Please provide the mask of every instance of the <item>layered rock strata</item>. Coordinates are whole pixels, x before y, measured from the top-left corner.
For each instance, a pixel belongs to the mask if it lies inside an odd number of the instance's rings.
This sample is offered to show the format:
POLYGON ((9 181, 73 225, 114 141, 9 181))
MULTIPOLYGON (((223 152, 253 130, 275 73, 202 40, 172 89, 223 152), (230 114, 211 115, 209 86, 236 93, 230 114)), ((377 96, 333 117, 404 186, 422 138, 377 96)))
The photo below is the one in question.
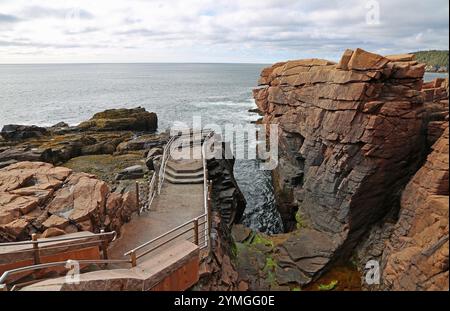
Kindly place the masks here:
POLYGON ((427 134, 428 146, 431 147, 443 133, 448 124, 449 106, 449 82, 448 78, 445 79, 441 78, 437 78, 432 81, 423 84, 422 91, 425 102, 427 129, 427 134))
MULTIPOLYGON (((436 231, 432 234, 426 230, 426 240, 414 231, 410 232, 405 228, 411 228, 415 222, 422 221, 418 219, 430 213, 435 221, 442 223, 446 221, 441 214, 435 214, 435 207, 440 207, 441 212, 445 212, 445 207, 434 199, 437 195, 432 191, 423 191, 417 186, 419 175, 432 185, 439 176, 439 171, 436 175, 436 169, 430 170, 430 159, 435 162, 435 156, 429 155, 429 159, 409 183, 403 192, 400 207, 400 212, 393 211, 373 227, 355 251, 355 259, 360 263, 359 267, 363 276, 361 282, 365 289, 372 290, 392 288, 397 290, 402 289, 444 289, 449 287, 440 287, 426 279, 423 275, 419 275, 421 267, 416 270, 415 261, 413 265, 407 260, 397 260, 397 264, 403 268, 397 271, 395 276, 399 280, 395 285, 388 281, 384 283, 384 275, 389 279, 390 272, 386 273, 382 271, 381 275, 383 282, 378 285, 368 285, 365 280, 365 273, 364 268, 366 263, 371 260, 375 260, 385 266, 387 253, 402 253, 404 248, 409 248, 406 252, 411 250, 410 245, 417 243, 416 247, 433 247, 433 240, 448 235, 448 228, 440 231, 436 231), (411 202, 405 201, 405 197, 413 198, 418 201, 413 205, 416 212, 411 210, 411 202), (430 204, 425 202, 435 202, 430 204), (404 243, 399 243, 401 239, 404 243), (399 238, 402 234, 406 235, 399 238)), ((448 79, 438 79, 424 83, 422 91, 425 101, 424 106, 425 110, 424 119, 426 129, 427 147, 427 154, 437 154, 433 146, 439 138, 441 148, 444 133, 448 128, 449 103, 448 98, 448 79)), ((441 257, 424 257, 433 265, 441 267, 440 275, 445 274, 446 269, 441 257)), ((441 166, 441 174, 448 174, 448 170, 441 166)), ((440 152, 440 161, 445 161, 445 155, 440 152)), ((427 220, 430 225, 435 222, 427 220)), ((440 165, 432 162, 432 166, 440 165)), ((445 196, 445 191, 441 190, 445 196)))
MULTIPOLYGON (((231 229, 233 224, 239 222, 242 216, 246 206, 246 201, 235 180, 233 172, 234 164, 234 160, 226 159, 223 155, 221 159, 212 158, 207 161, 209 176, 209 180, 211 180, 212 189, 210 194, 211 202, 211 243, 210 252, 208 256, 202 260, 200 268, 200 282, 195 288, 201 290, 242 290, 247 288, 245 283, 240 283, 238 279, 238 275, 234 261, 233 242, 231 235, 231 229)), ((226 145, 222 143, 222 149, 225 153, 226 145)))
POLYGON ((394 55, 386 57, 358 49, 346 51, 338 64, 325 60, 315 59, 292 61, 277 64, 263 70, 259 83, 261 87, 253 92, 259 109, 264 112, 264 124, 274 123, 279 125, 279 165, 273 173, 279 204, 286 228, 298 230, 278 247, 278 261, 281 268, 299 272, 305 284, 319 275, 332 263, 350 255, 355 246, 372 225, 398 206, 401 191, 419 167, 424 157, 426 142, 422 88, 425 65, 416 63, 413 55, 394 55))
POLYGON ((381 262, 382 270, 382 280, 383 288, 393 290, 449 290, 449 173, 449 132, 447 123, 447 127, 432 148, 432 152, 423 166, 415 175, 405 188, 401 200, 401 208, 399 218, 390 236, 386 241, 381 262))

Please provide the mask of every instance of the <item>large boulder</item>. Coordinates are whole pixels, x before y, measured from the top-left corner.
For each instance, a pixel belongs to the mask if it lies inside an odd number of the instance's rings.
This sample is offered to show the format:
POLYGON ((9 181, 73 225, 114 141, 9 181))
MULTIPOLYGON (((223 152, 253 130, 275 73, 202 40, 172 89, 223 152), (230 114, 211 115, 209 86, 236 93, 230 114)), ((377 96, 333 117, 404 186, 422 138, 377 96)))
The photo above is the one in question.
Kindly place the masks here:
MULTIPOLYGON (((54 157, 54 153, 52 149, 43 149, 24 147, 12 147, 0 153, 0 164, 11 161, 36 161, 49 162, 53 162, 54 157)), ((1 165, 3 167, 7 165, 1 165)))
POLYGON ((122 224, 130 219, 130 215, 138 210, 135 192, 125 191, 114 193, 107 184, 91 175, 83 173, 75 173, 70 169, 63 167, 55 167, 51 164, 40 162, 20 162, 0 169, 0 242, 28 239, 31 233, 60 234, 62 230, 67 233, 72 233, 78 231, 90 231, 97 232, 101 229, 120 231, 122 224), (111 214, 111 205, 114 205, 114 212, 111 214))
POLYGON ((133 165, 135 166, 128 167, 119 172, 116 177, 116 180, 122 180, 139 179, 143 178, 146 172, 143 166, 139 165, 133 165))
POLYGON ((89 120, 81 123, 78 127, 83 130, 113 131, 121 131, 125 130, 140 131, 149 131, 151 132, 156 131, 158 124, 157 114, 151 112, 147 112, 144 108, 127 109, 112 109, 97 113, 89 120))
POLYGON ((148 153, 147 154, 146 161, 146 165, 148 169, 153 171, 156 169, 157 163, 155 166, 155 162, 162 157, 163 153, 163 149, 159 147, 155 147, 155 148, 150 149, 148 153))
POLYGON ((5 125, 0 133, 3 138, 7 140, 24 140, 24 139, 40 137, 48 134, 47 129, 33 125, 32 126, 22 125, 5 125))

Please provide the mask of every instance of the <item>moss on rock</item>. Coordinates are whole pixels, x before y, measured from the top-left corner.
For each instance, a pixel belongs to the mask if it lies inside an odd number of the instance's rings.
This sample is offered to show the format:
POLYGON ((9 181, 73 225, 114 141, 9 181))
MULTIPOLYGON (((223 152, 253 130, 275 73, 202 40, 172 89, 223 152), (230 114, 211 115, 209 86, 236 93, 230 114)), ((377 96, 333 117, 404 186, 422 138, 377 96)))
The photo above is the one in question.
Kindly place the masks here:
POLYGON ((96 155, 82 156, 74 158, 65 163, 63 166, 67 167, 77 172, 83 172, 95 175, 100 179, 110 183, 114 182, 116 174, 126 168, 135 165, 141 165, 146 166, 143 162, 143 152, 135 152, 122 155, 96 155))

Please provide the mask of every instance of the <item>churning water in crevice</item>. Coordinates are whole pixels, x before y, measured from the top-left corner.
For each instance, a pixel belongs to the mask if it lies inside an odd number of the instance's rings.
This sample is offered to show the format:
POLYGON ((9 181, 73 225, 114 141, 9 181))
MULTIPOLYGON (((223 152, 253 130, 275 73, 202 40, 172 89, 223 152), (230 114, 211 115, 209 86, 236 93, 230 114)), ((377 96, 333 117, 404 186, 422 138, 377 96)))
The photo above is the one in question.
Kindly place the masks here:
MULTIPOLYGON (((214 123, 222 126, 227 123, 236 124, 246 124, 257 119, 257 114, 248 112, 248 109, 256 107, 252 98, 252 92, 261 71, 267 65, 249 64, 72 64, 56 65, 0 65, 0 127, 6 124, 34 124, 44 126, 49 126, 61 121, 74 125, 91 117, 95 113, 110 108, 130 108, 140 106, 157 113, 160 131, 168 128, 175 122, 179 121, 192 124, 192 116, 201 116, 203 125, 214 123)), ((256 230, 267 233, 283 232, 281 218, 276 208, 271 180, 270 171, 260 171, 257 160, 236 160, 235 177, 247 201, 247 208, 244 214, 243 223, 256 230)))
POLYGON ((247 226, 258 231, 268 234, 274 234, 283 232, 283 225, 281 217, 276 207, 276 205, 272 180, 271 172, 259 170, 258 160, 237 160, 235 166, 235 177, 247 201, 247 207, 244 214, 242 223, 247 226))

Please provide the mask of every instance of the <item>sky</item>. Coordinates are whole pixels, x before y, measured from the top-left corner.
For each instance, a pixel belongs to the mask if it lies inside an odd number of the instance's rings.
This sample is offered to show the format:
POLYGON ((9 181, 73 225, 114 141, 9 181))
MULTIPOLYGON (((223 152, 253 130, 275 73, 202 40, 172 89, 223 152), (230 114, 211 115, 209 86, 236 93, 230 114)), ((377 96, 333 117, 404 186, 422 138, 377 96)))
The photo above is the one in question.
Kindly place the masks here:
POLYGON ((337 61, 346 48, 361 48, 380 54, 390 54, 433 49, 448 49, 449 39, 449 4, 447 0, 279 0, 85 0, 0 0, 0 63, 104 63, 127 62, 195 62, 218 63, 271 63, 282 60, 317 57, 337 61))

